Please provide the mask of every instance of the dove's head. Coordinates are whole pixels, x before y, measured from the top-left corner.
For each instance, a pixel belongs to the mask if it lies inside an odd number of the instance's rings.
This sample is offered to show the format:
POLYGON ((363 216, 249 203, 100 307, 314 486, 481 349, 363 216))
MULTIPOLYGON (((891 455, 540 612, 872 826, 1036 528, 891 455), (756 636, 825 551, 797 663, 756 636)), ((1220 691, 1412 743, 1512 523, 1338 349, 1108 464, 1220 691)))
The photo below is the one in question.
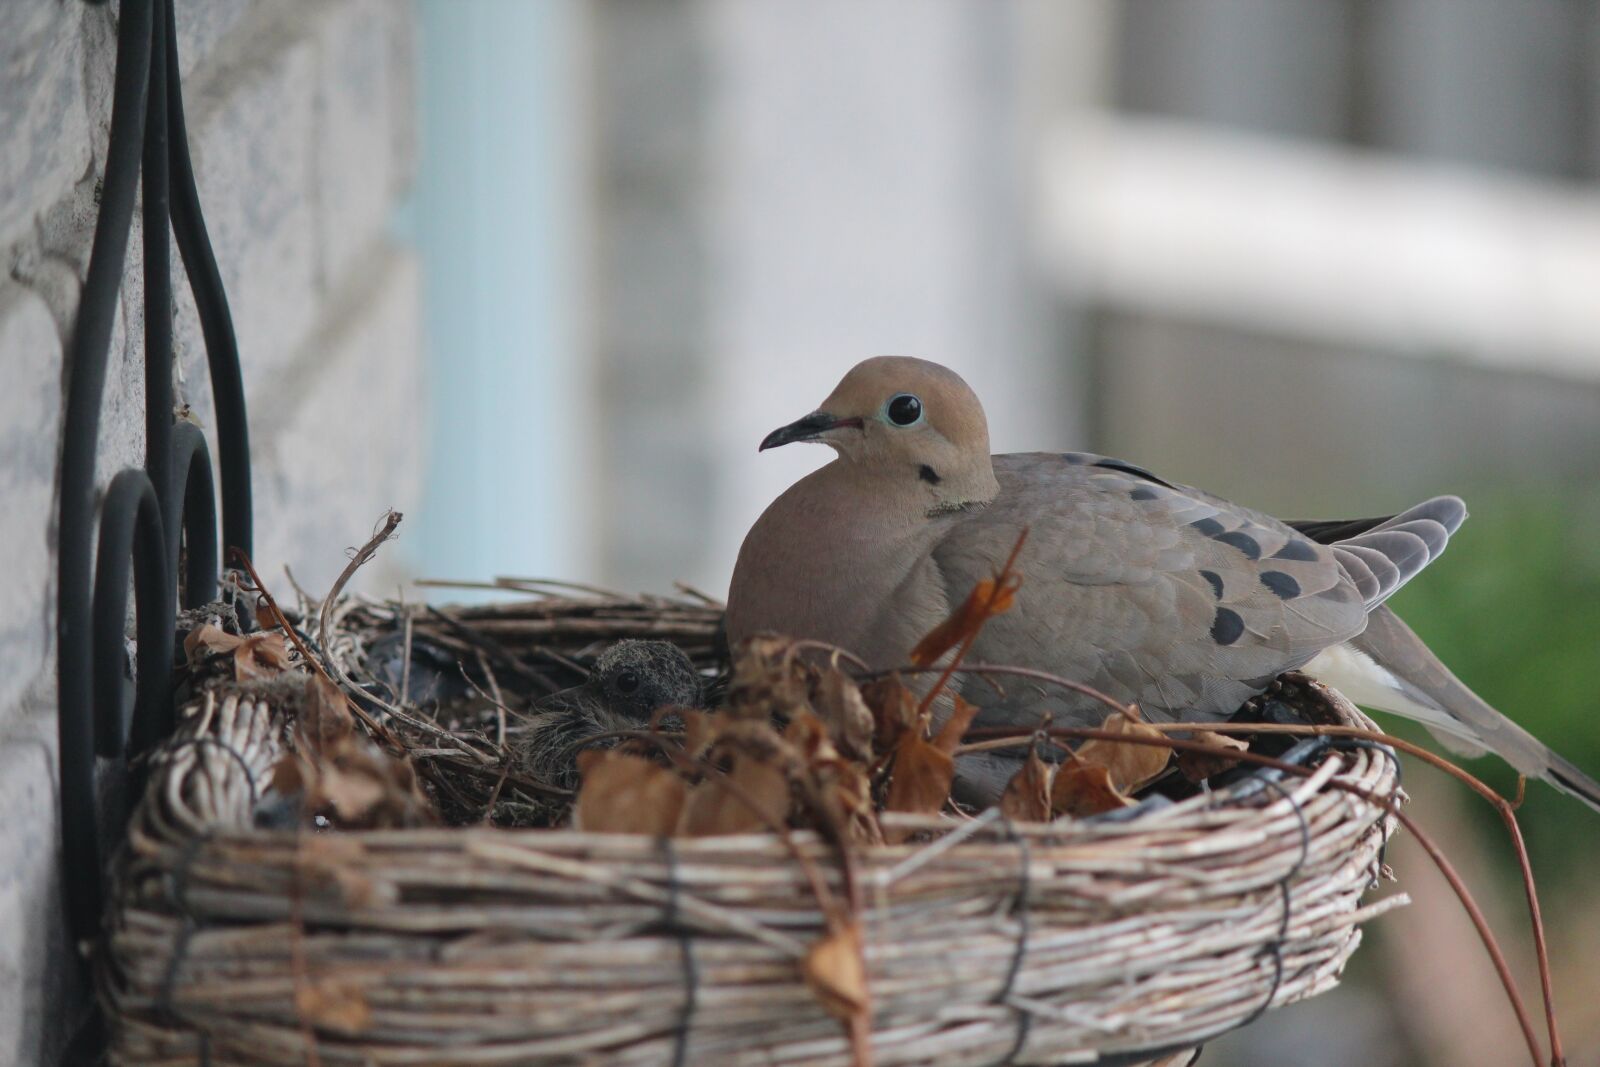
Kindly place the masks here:
POLYGON ((817 410, 769 434, 760 445, 762 450, 798 441, 814 441, 832 446, 846 464, 870 478, 904 483, 908 491, 926 497, 934 509, 991 500, 999 490, 993 474, 986 419, 978 397, 958 374, 936 363, 908 357, 884 356, 865 360, 851 369, 817 410))

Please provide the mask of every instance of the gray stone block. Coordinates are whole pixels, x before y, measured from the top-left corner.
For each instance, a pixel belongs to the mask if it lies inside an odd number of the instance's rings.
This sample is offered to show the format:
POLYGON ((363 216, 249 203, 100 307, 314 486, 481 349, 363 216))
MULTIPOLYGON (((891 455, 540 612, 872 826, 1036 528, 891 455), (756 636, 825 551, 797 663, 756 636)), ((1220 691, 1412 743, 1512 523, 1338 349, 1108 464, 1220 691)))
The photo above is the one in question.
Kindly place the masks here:
POLYGON ((261 0, 203 0, 203 2, 180 4, 177 22, 177 47, 180 63, 180 74, 186 80, 192 72, 206 63, 228 35, 242 24, 247 16, 265 7, 261 0))
POLYGON ((65 1036, 63 1032, 70 1007, 77 1002, 76 967, 60 904, 60 882, 57 870, 57 811, 54 744, 43 737, 8 734, 0 743, 0 829, 0 928, 8 932, 0 941, 0 1063, 39 1064, 55 1062, 65 1036))
POLYGON ((8 367, 5 388, 0 390, 0 498, 0 545, 4 545, 5 561, 0 576, 0 650, 6 667, 0 671, 0 730, 23 691, 39 674, 49 671, 54 627, 54 488, 61 421, 61 346, 47 306, 38 295, 16 284, 0 286, 0 356, 8 367))
POLYGON ((87 169, 90 159, 84 89, 81 26, 85 4, 30 1, 0 3, 0 152, 0 248, 7 247, 28 230, 36 213, 47 207, 87 169))

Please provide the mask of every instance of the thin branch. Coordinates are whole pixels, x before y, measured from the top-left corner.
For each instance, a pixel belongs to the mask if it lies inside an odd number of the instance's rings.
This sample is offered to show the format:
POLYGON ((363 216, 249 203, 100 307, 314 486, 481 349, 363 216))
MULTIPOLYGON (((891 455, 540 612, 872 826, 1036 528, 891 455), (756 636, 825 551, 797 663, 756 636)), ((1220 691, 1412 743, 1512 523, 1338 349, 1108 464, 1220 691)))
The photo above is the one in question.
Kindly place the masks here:
POLYGON ((403 514, 392 509, 385 512, 382 524, 363 546, 353 554, 320 605, 318 641, 325 650, 329 648, 328 631, 330 612, 339 595, 358 569, 374 558, 379 547, 393 536, 394 531, 403 519, 403 514))
POLYGON ((983 624, 992 616, 995 605, 1006 595, 1014 594, 1021 582, 1021 577, 1012 570, 1028 537, 1029 530, 1025 526, 1018 536, 1009 556, 994 577, 992 587, 983 609, 982 622, 965 635, 953 656, 922 700, 918 708, 919 719, 926 713, 955 672, 961 668, 962 662, 982 631, 983 624))

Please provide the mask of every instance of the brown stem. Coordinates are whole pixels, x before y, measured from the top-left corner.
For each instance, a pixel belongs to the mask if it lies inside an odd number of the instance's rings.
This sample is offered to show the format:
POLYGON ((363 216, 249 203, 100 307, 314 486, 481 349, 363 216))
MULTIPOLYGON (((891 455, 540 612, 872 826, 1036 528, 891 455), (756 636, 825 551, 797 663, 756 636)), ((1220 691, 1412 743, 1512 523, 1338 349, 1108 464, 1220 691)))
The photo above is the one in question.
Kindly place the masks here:
MULTIPOLYGON (((1023 527, 1006 561, 994 577, 993 585, 984 607, 983 621, 991 617, 994 605, 1009 592, 1014 593, 1022 578, 1013 572, 1013 567, 1028 537, 1028 528, 1023 527)), ((961 663, 983 629, 981 623, 964 637, 951 661, 945 666, 934 684, 923 698, 918 708, 919 722, 955 673, 961 667, 961 663)))
POLYGON ((403 517, 402 513, 388 509, 384 515, 381 526, 362 547, 354 553, 322 601, 319 611, 319 626, 318 637, 325 650, 329 647, 328 628, 331 609, 337 598, 356 571, 374 557, 379 546, 390 539, 403 517))
POLYGON ((311 667, 338 690, 348 707, 373 733, 382 738, 396 751, 401 751, 403 747, 395 735, 363 709, 340 688, 320 661, 303 642, 262 581, 249 557, 237 547, 231 547, 230 553, 246 572, 254 585, 254 591, 259 595, 278 625, 311 667))

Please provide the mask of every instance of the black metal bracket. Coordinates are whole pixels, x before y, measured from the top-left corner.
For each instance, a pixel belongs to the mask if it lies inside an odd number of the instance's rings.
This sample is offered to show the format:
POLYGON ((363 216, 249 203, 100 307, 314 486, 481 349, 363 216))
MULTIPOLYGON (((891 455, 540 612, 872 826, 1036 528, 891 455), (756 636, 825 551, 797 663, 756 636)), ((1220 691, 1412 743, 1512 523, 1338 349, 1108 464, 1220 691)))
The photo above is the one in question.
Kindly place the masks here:
POLYGON ((198 428, 174 415, 171 238, 175 238, 198 310, 211 378, 220 469, 223 544, 251 552, 252 509, 247 420, 237 347, 225 292, 202 217, 184 122, 172 0, 121 0, 112 114, 102 194, 89 263, 67 356, 67 397, 61 453, 58 541, 58 618, 59 780, 65 905, 74 935, 92 939, 100 929, 107 864, 114 839, 101 821, 97 759, 134 758, 172 730, 175 611, 207 603, 216 595, 219 566, 217 510, 208 444, 198 428), (96 457, 109 347, 141 178, 144 288, 146 457, 143 469, 122 470, 100 498, 96 546, 96 457), (137 616, 136 686, 130 710, 126 646, 127 593, 131 568, 137 616))

